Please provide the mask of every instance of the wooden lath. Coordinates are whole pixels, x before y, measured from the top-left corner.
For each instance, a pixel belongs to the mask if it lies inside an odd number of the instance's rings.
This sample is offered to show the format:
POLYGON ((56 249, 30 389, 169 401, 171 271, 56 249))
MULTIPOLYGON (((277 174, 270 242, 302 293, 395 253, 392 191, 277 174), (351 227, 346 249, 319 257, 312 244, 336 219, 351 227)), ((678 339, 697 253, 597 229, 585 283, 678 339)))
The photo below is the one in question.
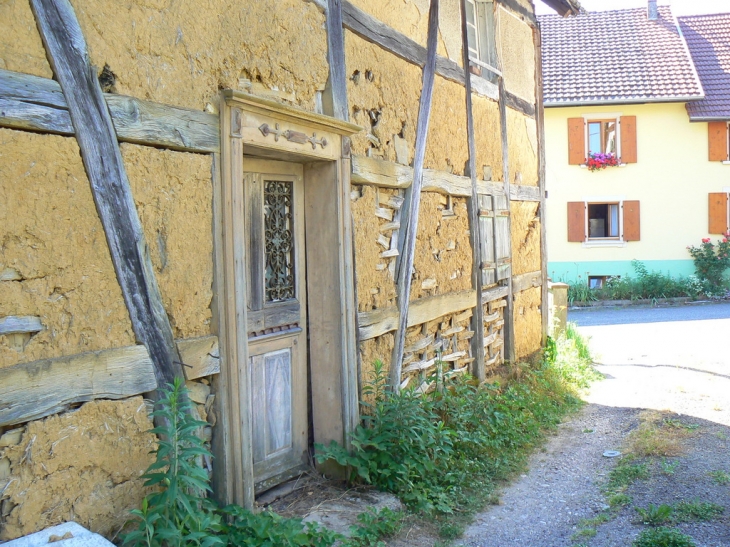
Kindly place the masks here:
POLYGON ((404 236, 403 251, 397 274, 396 292, 399 311, 399 325, 394 337, 394 343, 389 372, 389 385, 392 390, 399 391, 403 354, 407 324, 408 311, 411 289, 411 274, 414 260, 422 180, 422 173, 426 147, 433 89, 435 77, 437 40, 438 36, 438 14, 439 4, 438 0, 431 0, 429 11, 429 21, 427 43, 427 56, 423 71, 423 76, 416 135, 414 162, 414 174, 404 236))

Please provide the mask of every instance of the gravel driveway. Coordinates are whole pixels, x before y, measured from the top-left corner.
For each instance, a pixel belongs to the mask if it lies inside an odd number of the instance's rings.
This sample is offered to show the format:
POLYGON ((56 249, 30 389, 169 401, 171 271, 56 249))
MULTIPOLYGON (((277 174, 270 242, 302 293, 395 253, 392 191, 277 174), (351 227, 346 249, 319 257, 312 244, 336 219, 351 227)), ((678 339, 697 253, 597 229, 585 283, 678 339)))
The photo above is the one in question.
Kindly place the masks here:
POLYGON ((585 398, 588 403, 581 412, 562 425, 542 450, 533 455, 527 473, 502 491, 500 504, 485 511, 467 531, 462 544, 483 547, 529 546, 534 547, 586 546, 593 547, 628 547, 646 526, 641 523, 636 509, 664 504, 676 507, 679 502, 709 503, 726 508, 725 512, 706 521, 693 518, 671 525, 692 537, 698 547, 730 547, 730 484, 730 451, 730 304, 670 308, 585 311, 573 312, 569 319, 578 323, 583 334, 591 337, 591 345, 605 380, 595 383, 585 398), (663 455, 636 456, 632 464, 645 466, 647 477, 633 481, 623 493, 626 505, 610 505, 605 489, 611 470, 618 465, 627 465, 629 455, 609 459, 602 454, 609 449, 627 454, 646 427, 655 428, 650 440, 674 443, 674 448, 663 455))

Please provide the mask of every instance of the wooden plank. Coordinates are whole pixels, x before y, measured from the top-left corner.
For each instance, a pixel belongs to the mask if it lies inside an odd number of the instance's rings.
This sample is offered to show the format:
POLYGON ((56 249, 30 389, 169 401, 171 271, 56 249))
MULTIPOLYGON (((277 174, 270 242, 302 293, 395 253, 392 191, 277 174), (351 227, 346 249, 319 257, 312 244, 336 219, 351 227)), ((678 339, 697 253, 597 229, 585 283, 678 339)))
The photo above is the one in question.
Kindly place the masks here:
MULTIPOLYGON (((178 150, 206 153, 219 151, 220 143, 218 117, 209 113, 179 108, 116 94, 103 94, 111 115, 115 131, 120 141, 163 147, 178 150)), ((0 126, 66 135, 75 134, 68 110, 68 106, 59 84, 53 80, 0 69, 0 126)))
POLYGON ((327 0, 327 13, 326 18, 328 53, 329 77, 327 84, 326 94, 329 103, 326 112, 336 118, 348 121, 347 87, 344 44, 344 34, 342 22, 342 5, 341 0, 327 0))
MULTIPOLYGON (((507 130, 507 107, 505 95, 505 86, 504 79, 500 77, 499 82, 500 99, 499 104, 501 145, 502 151, 502 172, 505 189, 505 194, 503 198, 505 205, 504 209, 510 210, 509 180, 510 180, 508 135, 507 130)), ((505 359, 511 362, 515 360, 514 328, 512 286, 508 280, 506 283, 508 292, 506 296, 506 304, 504 312, 506 327, 503 332, 505 348, 505 359)), ((504 217, 505 228, 504 226, 505 237, 510 254, 507 258, 511 258, 511 234, 510 217, 504 217)), ((500 272, 508 268, 498 268, 497 279, 504 277, 500 272)), ((504 258, 497 254, 496 259, 504 258)), ((498 228, 495 224, 495 236, 498 228)))
POLYGON ((531 272, 518 275, 512 277, 512 292, 515 293, 521 292, 527 289, 542 286, 543 282, 542 277, 542 272, 538 270, 538 271, 531 272))
POLYGON ((482 296, 482 302, 485 303, 492 302, 506 297, 509 293, 509 288, 506 286, 500 286, 483 291, 482 296))
MULTIPOLYGON (((468 163, 468 172, 470 179, 470 198, 467 204, 469 221, 470 241, 472 252, 472 286, 480 297, 482 293, 483 277, 481 268, 483 245, 482 223, 480 219, 480 198, 477 192, 475 132, 473 118, 471 88, 471 81, 469 75, 470 62, 469 57, 468 30, 466 18, 466 0, 460 0, 460 19, 462 43, 462 62, 465 73, 465 105, 467 125, 468 163)), ((484 340, 483 306, 480 299, 474 309, 474 313, 471 319, 471 328, 475 333, 471 340, 471 351, 474 358, 471 372, 480 383, 485 379, 484 358, 484 340)))
POLYGON ((534 186, 516 185, 510 184, 510 201, 531 201, 540 202, 544 193, 539 186, 534 186))
MULTIPOLYGON (((412 301, 409 307, 407 326, 409 327, 431 321, 447 315, 469 309, 474 308, 477 302, 475 289, 442 295, 433 296, 412 301)), ((399 312, 397 307, 390 307, 357 314, 360 331, 360 339, 364 341, 395 330, 399 323, 399 312)), ((491 295, 490 291, 485 291, 485 295, 491 295)))
MULTIPOLYGON (((423 67, 426 63, 428 50, 413 40, 366 13, 345 0, 342 4, 342 15, 343 25, 358 36, 411 63, 423 67)), ((452 60, 436 55, 435 68, 436 73, 448 80, 465 85, 464 70, 452 60)), ((471 74, 472 89, 479 94, 497 101, 498 92, 494 84, 480 77, 471 74)))
POLYGON ((507 106, 529 117, 534 118, 536 113, 535 106, 527 101, 507 91, 506 93, 507 106))
POLYGON ((414 160, 414 172, 411 197, 406 221, 402 256, 397 274, 396 292, 399 311, 399 324, 394 337, 394 345, 389 370, 389 388, 397 392, 402 381, 401 374, 402 360, 406 334, 411 287, 412 270, 414 261, 422 184, 422 172, 425 155, 435 75, 437 40, 438 36, 438 22, 439 0, 430 0, 427 42, 427 55, 423 70, 422 88, 419 103, 419 111, 417 124, 414 160))
POLYGON ((153 362, 158 385, 162 386, 183 375, 169 320, 164 308, 138 215, 124 167, 112 121, 94 69, 90 66, 87 49, 80 26, 68 0, 32 0, 31 4, 51 65, 64 93, 98 213, 104 228, 111 256, 136 337, 147 347, 153 362))
POLYGON ((27 333, 35 333, 44 329, 39 316, 7 316, 5 317, 0 317, 0 335, 27 333))
MULTIPOLYGON (((71 404, 90 401, 96 399, 121 399, 153 391, 157 385, 149 353, 144 346, 138 345, 23 363, 0 369, 0 427, 35 420, 63 411, 71 404)), ((180 340, 179 344, 182 361, 190 366, 188 380, 218 373, 219 367, 217 336, 207 336, 195 339, 180 340)))

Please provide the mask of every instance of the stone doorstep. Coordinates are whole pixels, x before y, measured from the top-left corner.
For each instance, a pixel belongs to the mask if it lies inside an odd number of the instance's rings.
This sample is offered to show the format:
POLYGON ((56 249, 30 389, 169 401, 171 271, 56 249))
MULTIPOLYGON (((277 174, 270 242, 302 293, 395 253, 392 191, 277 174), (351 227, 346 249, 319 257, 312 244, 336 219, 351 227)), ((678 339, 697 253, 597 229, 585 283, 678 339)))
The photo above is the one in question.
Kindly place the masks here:
POLYGON ((4 542, 3 547, 39 547, 51 544, 55 547, 114 547, 114 545, 99 534, 95 534, 74 522, 67 522, 5 543, 4 542))
POLYGON ((340 499, 325 502, 321 504, 304 518, 303 522, 314 522, 345 536, 349 537, 351 533, 350 527, 359 524, 356 517, 371 507, 377 511, 387 507, 394 512, 404 509, 398 497, 391 494, 375 491, 367 492, 355 492, 340 499))

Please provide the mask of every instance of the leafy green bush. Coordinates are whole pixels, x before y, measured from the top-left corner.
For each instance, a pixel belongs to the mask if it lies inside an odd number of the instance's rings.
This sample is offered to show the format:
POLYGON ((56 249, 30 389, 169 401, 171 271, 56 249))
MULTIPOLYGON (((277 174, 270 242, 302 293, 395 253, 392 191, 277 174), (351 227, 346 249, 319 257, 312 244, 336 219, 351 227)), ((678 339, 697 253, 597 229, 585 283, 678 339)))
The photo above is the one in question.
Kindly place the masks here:
POLYGON ((564 414, 580 404, 574 393, 577 388, 588 383, 586 377, 592 374, 590 357, 584 342, 575 342, 579 337, 574 328, 569 335, 573 341, 573 355, 567 360, 563 354, 568 346, 563 342, 549 344, 541 363, 535 367, 523 366, 517 369, 520 378, 505 385, 480 385, 469 377, 447 380, 443 390, 420 396, 412 391, 394 393, 386 389, 383 363, 376 361, 372 378, 365 392, 373 398, 367 406, 363 422, 352 435, 353 453, 333 441, 329 446, 315 445, 319 462, 331 459, 352 469, 352 477, 399 496, 409 507, 429 512, 449 513, 464 505, 474 490, 488 490, 493 479, 504 477, 523 464, 528 449, 541 439, 545 428, 555 426, 564 414))
POLYGON ((201 456, 213 457, 195 432, 207 423, 192 419, 190 412, 190 403, 185 385, 179 378, 174 383, 161 391, 162 397, 154 415, 162 418, 166 425, 152 430, 159 437, 156 459, 144 475, 146 486, 156 487, 157 491, 143 498, 141 509, 132 511, 139 528, 124 537, 124 545, 132 547, 202 547, 226 546, 273 547, 330 547, 342 536, 315 524, 303 525, 299 519, 286 519, 268 511, 256 514, 234 505, 221 509, 205 495, 211 490, 207 473, 200 463, 201 456))
POLYGON ((633 547, 696 547, 696 545, 691 537, 681 533, 676 530, 663 527, 652 528, 642 531, 633 543, 633 547))
POLYGON ((724 278, 724 273, 730 266, 730 241, 727 236, 718 241, 716 245, 711 242, 710 238, 703 238, 699 247, 689 246, 687 248, 694 261, 695 269, 697 275, 701 281, 705 282, 712 288, 722 290, 727 287, 724 278))

